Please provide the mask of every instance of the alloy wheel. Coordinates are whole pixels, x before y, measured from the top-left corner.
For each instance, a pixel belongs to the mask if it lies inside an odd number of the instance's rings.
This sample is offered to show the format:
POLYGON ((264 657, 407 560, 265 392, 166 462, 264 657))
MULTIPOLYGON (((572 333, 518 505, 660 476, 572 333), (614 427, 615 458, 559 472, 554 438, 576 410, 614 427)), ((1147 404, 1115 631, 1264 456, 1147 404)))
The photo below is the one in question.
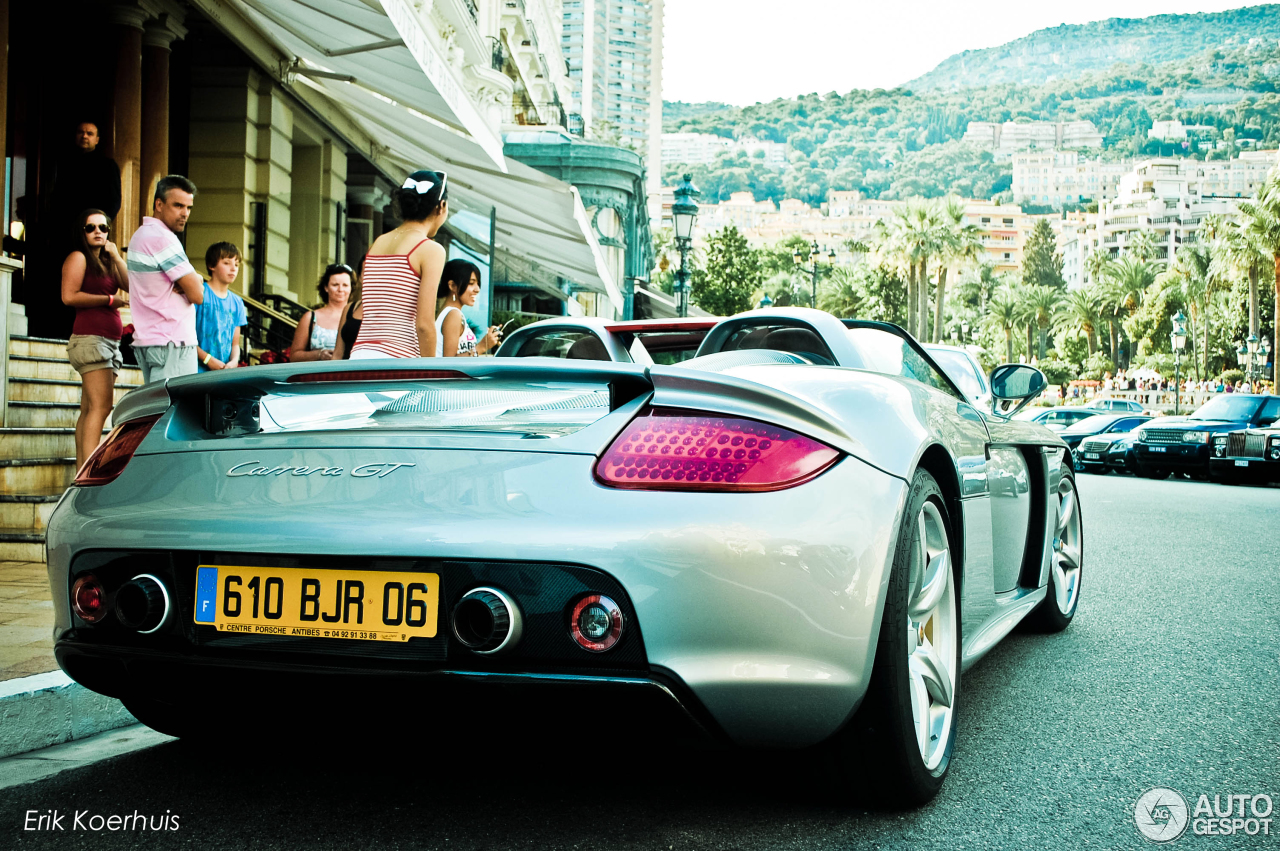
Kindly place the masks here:
POLYGON ((1058 509, 1051 565, 1056 605, 1063 615, 1072 615, 1079 595, 1081 566, 1081 521, 1076 489, 1072 480, 1064 475, 1060 481, 1057 493, 1058 509))
POLYGON ((954 713, 956 678, 958 628, 952 566, 946 528, 941 513, 932 501, 925 501, 917 517, 908 591, 907 645, 910 700, 917 742, 925 767, 932 771, 942 762, 950 736, 954 713))

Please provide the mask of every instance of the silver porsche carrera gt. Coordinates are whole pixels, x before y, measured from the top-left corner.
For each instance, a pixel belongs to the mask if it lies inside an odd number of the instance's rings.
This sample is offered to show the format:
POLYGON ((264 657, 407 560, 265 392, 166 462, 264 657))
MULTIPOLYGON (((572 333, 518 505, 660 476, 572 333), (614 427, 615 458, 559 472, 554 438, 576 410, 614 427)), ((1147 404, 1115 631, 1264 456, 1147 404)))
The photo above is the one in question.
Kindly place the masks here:
MULTIPOLYGON (((773 309, 732 316, 709 330, 695 358, 677 366, 513 358, 323 362, 244 369, 154 383, 131 393, 116 410, 116 428, 82 469, 53 515, 47 535, 58 663, 91 690, 120 698, 141 721, 172 735, 207 736, 225 705, 243 716, 284 697, 330 693, 341 677, 440 707, 460 682, 518 702, 535 687, 565 684, 565 712, 581 713, 581 693, 646 695, 727 744, 816 750, 837 791, 873 787, 901 803, 925 802, 938 791, 952 759, 963 673, 1021 621, 1061 631, 1077 612, 1083 567, 1081 515, 1068 447, 1047 429, 1009 417, 1045 385, 1035 368, 1007 364, 990 375, 991 409, 978 410, 914 340, 893 325, 844 320, 810 309, 773 309)), ((325 698, 305 702, 310 717, 333 711, 325 698)))

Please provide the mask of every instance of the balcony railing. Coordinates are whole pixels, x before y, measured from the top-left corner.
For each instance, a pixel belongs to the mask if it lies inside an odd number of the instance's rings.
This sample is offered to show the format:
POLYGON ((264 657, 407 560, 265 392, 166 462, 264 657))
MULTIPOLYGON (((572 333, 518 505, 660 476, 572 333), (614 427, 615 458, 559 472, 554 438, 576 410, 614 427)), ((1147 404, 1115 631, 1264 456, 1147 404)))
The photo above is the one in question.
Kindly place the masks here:
POLYGON ((479 13, 479 9, 476 0, 463 0, 464 3, 474 23, 478 25, 479 13))
POLYGON ((508 58, 507 50, 500 38, 490 37, 492 51, 491 60, 491 66, 494 71, 504 71, 508 58))

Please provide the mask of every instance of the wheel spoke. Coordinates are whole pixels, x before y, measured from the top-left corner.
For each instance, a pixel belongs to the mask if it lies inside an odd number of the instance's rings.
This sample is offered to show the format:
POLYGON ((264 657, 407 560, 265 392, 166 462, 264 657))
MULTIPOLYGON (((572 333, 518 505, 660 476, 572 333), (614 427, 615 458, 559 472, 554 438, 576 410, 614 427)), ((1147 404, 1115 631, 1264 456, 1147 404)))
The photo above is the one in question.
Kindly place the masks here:
POLYGON ((909 592, 908 600, 915 600, 919 595, 925 579, 925 573, 928 567, 927 532, 924 513, 922 511, 917 520, 916 537, 914 541, 914 552, 912 553, 909 592))
POLYGON ((1055 595, 1059 610, 1065 614, 1069 614, 1074 591, 1073 582, 1073 577, 1070 576, 1056 563, 1054 567, 1055 595))
POLYGON ((929 694, 924 679, 916 671, 912 670, 909 686, 911 704, 916 731, 917 743, 923 758, 928 761, 931 719, 929 694))
POLYGON ((1063 537, 1068 530, 1073 518, 1075 510, 1075 498, 1074 491, 1068 490, 1062 497, 1060 504, 1060 513, 1057 526, 1057 533, 1059 537, 1063 537))
POLYGON ((923 682, 933 700, 945 707, 951 707, 953 696, 951 679, 935 648, 926 642, 911 656, 911 665, 923 682))
POLYGON ((1080 566, 1080 554, 1078 548, 1068 545, 1064 543, 1059 551, 1059 556, 1065 570, 1077 570, 1080 566))
POLYGON ((950 576, 949 553, 944 549, 928 562, 924 583, 909 605, 909 614, 918 620, 923 620, 927 614, 935 608, 945 592, 950 576))

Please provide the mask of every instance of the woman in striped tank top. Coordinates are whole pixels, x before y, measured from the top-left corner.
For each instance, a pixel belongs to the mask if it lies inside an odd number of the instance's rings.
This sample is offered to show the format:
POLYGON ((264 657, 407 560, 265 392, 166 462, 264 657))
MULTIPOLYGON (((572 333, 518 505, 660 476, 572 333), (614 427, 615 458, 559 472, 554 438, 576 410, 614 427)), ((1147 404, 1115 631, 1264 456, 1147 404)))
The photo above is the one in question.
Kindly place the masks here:
POLYGON ((447 174, 424 170, 413 173, 392 196, 403 223, 374 242, 364 260, 362 305, 363 319, 350 359, 434 357, 437 345, 437 332, 434 317, 437 294, 446 258, 445 249, 432 239, 448 217, 447 174))

